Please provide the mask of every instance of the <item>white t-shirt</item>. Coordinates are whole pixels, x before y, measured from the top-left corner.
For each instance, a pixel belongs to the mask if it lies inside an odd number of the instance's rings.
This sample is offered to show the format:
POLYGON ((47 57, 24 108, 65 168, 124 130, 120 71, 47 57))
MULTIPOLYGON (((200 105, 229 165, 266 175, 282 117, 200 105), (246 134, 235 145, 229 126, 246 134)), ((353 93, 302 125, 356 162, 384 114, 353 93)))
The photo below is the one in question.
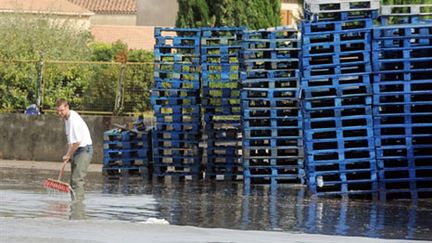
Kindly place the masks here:
POLYGON ((79 114, 76 112, 72 110, 70 110, 69 117, 65 122, 65 130, 68 143, 69 144, 75 143, 79 141, 81 141, 79 147, 84 147, 92 144, 92 141, 89 130, 86 124, 79 114))

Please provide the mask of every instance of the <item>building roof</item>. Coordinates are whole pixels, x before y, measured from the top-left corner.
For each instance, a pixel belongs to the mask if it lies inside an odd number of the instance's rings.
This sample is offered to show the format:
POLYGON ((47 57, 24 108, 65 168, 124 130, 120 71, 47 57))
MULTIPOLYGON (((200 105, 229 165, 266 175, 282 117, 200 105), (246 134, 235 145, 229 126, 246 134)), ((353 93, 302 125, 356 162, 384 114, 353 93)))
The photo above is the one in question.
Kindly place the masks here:
POLYGON ((34 13, 41 13, 65 15, 74 15, 89 16, 94 14, 94 13, 82 7, 76 5, 66 0, 0 0, 0 12, 11 12, 34 13))
POLYGON ((155 43, 154 34, 154 26, 134 26, 112 25, 95 25, 91 27, 91 31, 96 41, 101 42, 108 43, 112 43, 118 40, 120 40, 127 44, 129 49, 140 49, 152 51, 154 48, 155 43))
POLYGON ((137 11, 136 0, 67 0, 74 4, 78 5, 91 11, 98 14, 136 14, 137 11))

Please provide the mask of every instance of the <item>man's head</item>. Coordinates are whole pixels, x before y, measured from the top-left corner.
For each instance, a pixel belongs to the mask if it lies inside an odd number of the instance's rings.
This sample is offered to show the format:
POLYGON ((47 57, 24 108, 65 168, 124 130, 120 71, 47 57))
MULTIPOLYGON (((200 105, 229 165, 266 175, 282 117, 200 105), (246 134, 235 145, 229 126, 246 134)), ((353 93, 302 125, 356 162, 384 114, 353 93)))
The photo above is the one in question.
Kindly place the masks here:
POLYGON ((67 120, 69 116, 69 106, 68 102, 64 99, 58 99, 56 102, 56 111, 59 117, 64 120, 67 120))

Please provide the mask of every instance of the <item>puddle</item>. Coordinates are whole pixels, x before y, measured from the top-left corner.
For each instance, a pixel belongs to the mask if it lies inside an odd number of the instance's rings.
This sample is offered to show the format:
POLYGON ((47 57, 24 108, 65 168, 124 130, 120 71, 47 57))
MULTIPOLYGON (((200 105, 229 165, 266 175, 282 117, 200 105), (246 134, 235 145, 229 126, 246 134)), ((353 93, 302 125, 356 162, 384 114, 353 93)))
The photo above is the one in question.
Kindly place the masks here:
POLYGON ((24 169, 10 169, 2 168, 0 175, 0 216, 18 218, 59 218, 63 219, 76 218, 116 220, 135 222, 143 222, 149 219, 164 219, 174 225, 186 225, 202 227, 313 233, 332 235, 359 236, 382 238, 415 239, 432 240, 432 199, 420 200, 415 204, 407 200, 395 200, 384 203, 367 200, 356 200, 317 198, 310 198, 303 188, 280 187, 276 190, 271 190, 266 186, 254 186, 246 196, 241 182, 198 182, 165 183, 147 182, 137 178, 114 180, 105 180, 100 173, 90 173, 88 177, 86 199, 83 205, 70 205, 69 195, 65 194, 49 195, 42 185, 43 180, 49 177, 55 177, 55 172, 51 171, 24 169))

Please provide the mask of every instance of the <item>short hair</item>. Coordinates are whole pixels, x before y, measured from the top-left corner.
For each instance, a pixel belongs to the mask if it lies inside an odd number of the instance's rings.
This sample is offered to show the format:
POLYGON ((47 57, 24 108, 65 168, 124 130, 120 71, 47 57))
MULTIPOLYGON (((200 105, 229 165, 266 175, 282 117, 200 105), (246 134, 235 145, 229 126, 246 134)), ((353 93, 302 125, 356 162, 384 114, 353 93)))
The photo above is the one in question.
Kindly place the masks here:
POLYGON ((69 106, 69 103, 67 102, 68 101, 62 98, 60 98, 56 100, 56 107, 60 107, 62 105, 69 106))

